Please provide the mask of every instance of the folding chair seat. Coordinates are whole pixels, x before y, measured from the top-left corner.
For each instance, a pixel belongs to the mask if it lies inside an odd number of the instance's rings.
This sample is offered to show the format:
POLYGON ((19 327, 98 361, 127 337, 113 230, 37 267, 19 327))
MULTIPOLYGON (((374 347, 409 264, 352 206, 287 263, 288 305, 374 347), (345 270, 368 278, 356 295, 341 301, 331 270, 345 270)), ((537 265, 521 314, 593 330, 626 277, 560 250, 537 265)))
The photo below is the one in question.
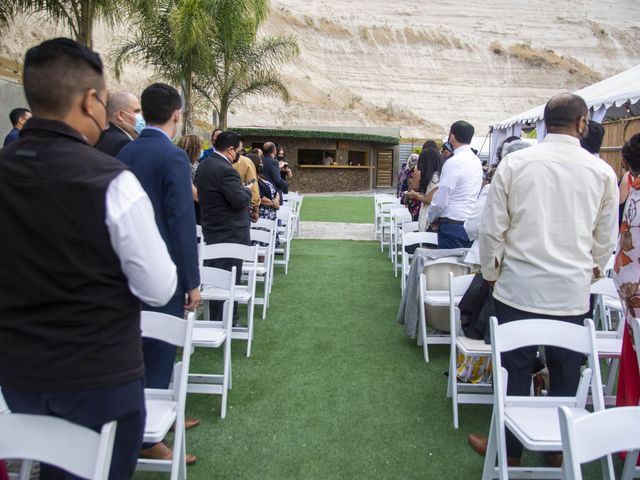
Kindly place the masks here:
POLYGON ((453 418, 454 428, 457 429, 459 425, 458 416, 458 405, 462 403, 469 404, 491 404, 493 400, 492 388, 490 383, 468 383, 459 381, 457 363, 459 353, 467 357, 482 358, 489 362, 491 354, 491 347, 482 340, 472 339, 465 336, 461 328, 460 309, 456 306, 469 287, 475 275, 471 274, 455 277, 451 271, 449 277, 449 301, 450 335, 451 346, 448 381, 448 396, 452 398, 453 418))
MULTIPOLYGON (((248 269, 248 284, 236 284, 234 292, 234 300, 238 303, 247 305, 247 326, 232 327, 232 339, 247 340, 247 350, 246 357, 250 356, 253 337, 254 316, 256 283, 256 271, 255 266, 258 262, 258 246, 250 246, 232 243, 206 244, 203 249, 203 260, 226 259, 232 259, 241 260, 252 267, 248 269)), ((211 320, 209 301, 224 301, 229 300, 229 289, 214 285, 210 286, 203 282, 201 294, 204 305, 204 314, 205 320, 211 320)))
POLYGON ((250 229, 251 242, 259 242, 259 258, 263 258, 255 265, 247 264, 243 266, 243 280, 248 281, 251 270, 255 270, 256 282, 263 282, 264 292, 262 297, 255 296, 255 305, 262 305, 262 319, 266 318, 266 313, 269 303, 269 286, 271 282, 270 277, 272 269, 272 261, 274 245, 272 233, 267 231, 254 229, 250 229))
MULTIPOLYGON (((491 424, 483 471, 483 480, 495 478, 564 478, 564 468, 507 467, 505 427, 511 431, 526 449, 545 452, 562 450, 558 406, 568 406, 575 418, 590 414, 584 407, 590 389, 593 397, 594 411, 604 411, 604 403, 594 325, 591 319, 585 319, 585 325, 581 326, 555 320, 537 319, 512 321, 499 326, 496 317, 490 317, 493 376, 494 402, 491 424), (524 347, 542 345, 565 348, 587 356, 588 366, 582 370, 576 397, 524 397, 507 395, 507 371, 502 366, 500 354, 524 347)), ((611 457, 607 456, 602 462, 603 478, 613 474, 611 457)))
MULTIPOLYGON (((577 416, 567 406, 561 406, 559 412, 565 471, 565 480, 582 480, 581 464, 593 461, 616 452, 628 452, 621 478, 626 480, 637 477, 637 471, 636 464, 640 447, 640 407, 622 407, 596 412, 592 414, 577 416)), ((604 478, 614 478, 606 476, 604 478)))
POLYGON ((30 479, 32 462, 37 461, 53 465, 79 477, 95 480, 106 480, 109 476, 117 421, 113 421, 102 426, 100 433, 54 416, 7 413, 0 416, 0 459, 19 459, 23 460, 19 479, 30 479))
MULTIPOLYGON (((407 277, 410 270, 411 259, 413 258, 413 253, 406 252, 408 247, 418 246, 437 245, 438 241, 436 232, 409 232, 402 235, 402 249, 401 290, 403 293, 407 282, 407 277)), ((446 295, 445 297, 445 305, 446 303, 446 295)), ((442 290, 446 292, 445 288, 442 290)))
MULTIPOLYGON (((469 274, 469 267, 458 263, 456 257, 444 257, 438 259, 425 262, 424 270, 419 279, 419 316, 417 344, 423 347, 424 362, 429 363, 428 344, 450 344, 451 340, 450 333, 448 332, 450 323, 448 311, 449 305, 449 289, 448 274, 452 273, 457 276, 469 274), (427 318, 431 319, 430 326, 437 327, 438 333, 428 334, 427 323, 427 318)), ((455 305, 459 304, 462 294, 454 298, 455 305)))
POLYGON ((171 427, 175 425, 173 449, 173 457, 169 460, 138 459, 138 470, 159 471, 170 471, 171 480, 186 479, 185 412, 189 367, 192 348, 192 335, 195 312, 190 312, 185 320, 174 316, 156 312, 142 311, 141 316, 142 337, 156 339, 183 348, 182 360, 174 365, 173 384, 167 389, 145 389, 145 402, 147 414, 144 435, 144 442, 151 443, 157 443, 163 441, 171 427))
POLYGON ((285 205, 280 208, 277 213, 277 216, 279 224, 278 229, 280 245, 275 248, 275 255, 282 255, 282 258, 278 258, 274 260, 274 264, 284 266, 285 270, 285 275, 288 274, 288 269, 290 254, 291 243, 293 238, 292 217, 290 208, 285 205))
POLYGON ((223 347, 223 369, 222 374, 189 373, 187 389, 188 393, 197 393, 221 395, 220 417, 224 419, 226 415, 227 396, 232 384, 231 369, 231 347, 233 316, 233 306, 235 299, 235 291, 236 267, 233 267, 231 272, 211 267, 201 267, 201 281, 204 286, 221 289, 227 292, 228 299, 224 303, 222 322, 205 320, 201 321, 194 321, 192 337, 192 343, 194 348, 218 348, 223 347))

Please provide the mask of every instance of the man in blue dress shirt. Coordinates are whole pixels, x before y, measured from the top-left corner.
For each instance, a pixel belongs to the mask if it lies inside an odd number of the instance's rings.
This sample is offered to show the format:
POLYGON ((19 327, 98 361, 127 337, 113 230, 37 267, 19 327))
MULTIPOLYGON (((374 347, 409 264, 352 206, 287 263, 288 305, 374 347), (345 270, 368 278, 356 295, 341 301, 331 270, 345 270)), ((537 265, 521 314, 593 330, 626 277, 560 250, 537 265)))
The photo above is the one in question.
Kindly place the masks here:
POLYGON ((31 117, 32 115, 30 110, 23 108, 16 108, 11 111, 9 115, 11 122, 13 126, 12 130, 8 133, 4 140, 3 146, 5 147, 11 143, 18 140, 20 131, 21 131, 25 124, 31 117))

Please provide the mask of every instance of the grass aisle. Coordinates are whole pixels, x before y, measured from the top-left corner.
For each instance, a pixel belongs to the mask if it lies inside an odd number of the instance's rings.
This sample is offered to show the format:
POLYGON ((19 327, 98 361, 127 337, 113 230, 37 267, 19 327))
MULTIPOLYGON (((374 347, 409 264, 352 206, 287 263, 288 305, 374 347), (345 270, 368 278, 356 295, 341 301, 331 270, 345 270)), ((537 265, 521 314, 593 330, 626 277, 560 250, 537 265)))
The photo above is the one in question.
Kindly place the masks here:
MULTIPOLYGON (((297 240, 293 244, 292 258, 288 276, 278 270, 272 298, 273 302, 266 321, 257 320, 252 358, 244 358, 244 342, 234 342, 233 383, 226 420, 218 419, 220 401, 218 396, 189 395, 187 411, 202 420, 203 425, 187 433, 188 450, 198 455, 198 464, 188 469, 190 479, 336 479, 357 478, 414 479, 479 478, 482 462, 466 446, 466 435, 472 431, 485 431, 491 411, 486 407, 462 406, 460 431, 454 431, 451 421, 450 403, 445 397, 448 348, 437 346, 432 349, 432 362, 427 366, 414 342, 404 337, 403 330, 394 320, 400 296, 399 280, 394 277, 388 260, 375 242, 297 240)), ((192 371, 201 371, 218 358, 218 353, 197 349, 192 371)), ((140 473, 135 478, 166 478, 167 475, 140 473)))

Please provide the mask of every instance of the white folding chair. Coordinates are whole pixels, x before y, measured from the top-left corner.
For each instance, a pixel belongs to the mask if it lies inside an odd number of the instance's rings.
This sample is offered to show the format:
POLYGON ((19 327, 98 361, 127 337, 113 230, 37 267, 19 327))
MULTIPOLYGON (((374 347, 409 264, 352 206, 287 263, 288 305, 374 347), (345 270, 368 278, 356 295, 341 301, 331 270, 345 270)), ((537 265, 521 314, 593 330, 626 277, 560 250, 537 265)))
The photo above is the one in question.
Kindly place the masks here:
MULTIPOLYGON (((248 271, 248 284, 236 284, 234 296, 236 303, 247 304, 247 327, 240 326, 232 328, 232 339, 247 340, 247 351, 246 356, 250 357, 253 337, 256 282, 256 269, 251 267, 248 271)), ((251 266, 255 266, 258 262, 258 246, 250 246, 232 243, 206 244, 203 249, 203 260, 228 259, 241 260, 251 266)), ((204 303, 204 320, 211 320, 209 301, 225 301, 229 299, 229 291, 226 289, 207 285, 203 283, 201 295, 204 303)))
POLYGON ((412 246, 431 245, 437 245, 438 243, 437 233, 433 232, 409 232, 402 235, 402 262, 401 291, 404 293, 410 268, 411 260, 413 257, 413 253, 408 253, 407 248, 412 246))
MULTIPOLYGON (((469 267, 458 263, 456 257, 445 257, 425 262, 424 270, 420 276, 418 337, 417 338, 418 345, 423 347, 424 362, 429 363, 428 344, 450 344, 451 340, 450 333, 446 331, 449 327, 449 317, 447 309, 449 308, 448 276, 451 272, 456 276, 469 274, 469 267), (427 316, 431 319, 431 324, 438 324, 441 320, 444 326, 440 325, 439 333, 429 334, 427 328, 427 316)), ((463 295, 455 296, 455 304, 457 305, 463 295)))
POLYGON ((0 459, 23 459, 19 480, 28 480, 31 476, 32 461, 38 461, 55 466, 81 478, 96 480, 108 480, 116 428, 116 421, 103 425, 99 433, 88 428, 54 416, 7 413, 0 416, 0 459))
POLYGON ((391 210, 391 236, 389 254, 391 260, 394 267, 394 273, 397 278, 398 260, 398 252, 400 245, 401 231, 403 224, 412 220, 409 210, 404 206, 400 206, 391 210))
MULTIPOLYGON (((264 218, 259 218, 257 222, 251 224, 251 229, 261 229, 269 232, 272 236, 270 245, 271 249, 270 258, 269 287, 269 293, 271 293, 274 280, 274 271, 275 251, 277 239, 277 220, 272 220, 264 218)), ((262 254, 264 249, 260 246, 259 251, 259 255, 262 254)))
POLYGON ((459 425, 458 416, 458 404, 491 404, 493 400, 492 388, 490 383, 484 383, 472 384, 458 381, 457 368, 457 362, 458 352, 466 356, 476 358, 483 357, 489 360, 491 353, 491 347, 482 340, 471 339, 465 336, 461 328, 460 311, 457 305, 469 287, 475 275, 471 274, 455 277, 451 271, 449 277, 449 305, 451 346, 448 381, 448 396, 452 398, 453 418, 454 428, 457 429, 459 425))
POLYGON ((139 470, 158 471, 170 471, 171 480, 186 479, 185 412, 189 367, 192 348, 192 334, 195 312, 189 312, 186 320, 173 316, 157 312, 141 311, 141 328, 143 337, 156 339, 183 348, 182 361, 175 363, 172 384, 168 389, 145 389, 145 402, 147 414, 144 435, 144 442, 156 444, 162 441, 175 423, 173 449, 173 455, 171 460, 139 459, 137 467, 139 470))
MULTIPOLYGON (((494 400, 491 424, 483 471, 483 480, 515 478, 563 478, 563 468, 508 467, 506 450, 505 427, 513 433, 526 449, 538 451, 562 451, 558 411, 558 407, 563 405, 570 408, 575 417, 579 417, 590 414, 585 408, 587 397, 590 389, 593 397, 594 411, 604 411, 604 403, 594 325, 591 319, 585 319, 585 327, 555 320, 535 319, 514 321, 499 325, 495 317, 490 317, 494 400), (507 395, 507 371, 501 365, 501 353, 524 347, 542 345, 560 347, 584 354, 588 359, 588 367, 583 369, 575 397, 524 397, 507 395)), ((612 458, 608 456, 603 462, 603 477, 613 473, 612 458)))
POLYGON ((380 226, 381 208, 382 204, 390 202, 400 202, 395 195, 387 194, 375 194, 374 197, 374 232, 376 241, 379 237, 380 231, 380 226))
POLYGON ((628 452, 621 479, 628 480, 637 477, 636 464, 640 447, 640 407, 622 407, 596 412, 592 414, 577 416, 567 406, 561 406, 559 410, 560 428, 562 441, 565 473, 565 480, 582 480, 581 464, 593 461, 616 452, 628 452))
POLYGON ((299 219, 300 211, 303 199, 303 195, 302 195, 297 192, 290 192, 283 195, 283 202, 284 202, 291 207, 292 229, 292 233, 296 236, 299 232, 299 219))
POLYGON ((201 267, 201 283, 208 288, 215 288, 228 291, 228 298, 224 304, 222 322, 205 320, 199 321, 194 321, 192 340, 193 347, 212 348, 224 347, 223 352, 223 374, 189 373, 187 389, 188 393, 196 393, 221 395, 221 402, 220 417, 224 419, 226 415, 227 399, 228 390, 231 389, 232 382, 231 371, 231 347, 233 316, 233 306, 235 298, 235 291, 236 267, 232 267, 231 272, 213 267, 201 267))
POLYGON ((202 249, 204 245, 204 239, 201 225, 196 225, 196 234, 198 245, 198 259, 199 265, 202 265, 202 249))
POLYGON ((622 315, 622 308, 617 290, 612 279, 606 278, 594 282, 591 286, 590 293, 597 296, 596 301, 595 313, 599 321, 594 323, 604 328, 596 330, 596 340, 599 358, 607 360, 607 372, 604 384, 604 399, 606 405, 616 405, 616 396, 613 390, 615 385, 619 368, 619 360, 621 355, 624 324, 624 319, 622 315), (612 324, 611 317, 613 311, 618 311, 618 328, 614 331, 608 331, 612 324))
POLYGON ((389 249, 391 244, 391 210, 400 206, 400 200, 396 198, 392 200, 385 200, 380 205, 379 221, 380 237, 380 244, 381 252, 384 252, 384 245, 388 243, 389 249), (385 230, 389 234, 385 238, 385 230))
POLYGON ((398 274, 398 270, 402 270, 402 257, 404 253, 402 249, 402 238, 405 233, 418 232, 419 230, 419 223, 416 221, 412 221, 409 216, 408 221, 405 216, 405 218, 397 227, 397 234, 396 243, 394 247, 395 251, 394 274, 397 278, 398 274))
POLYGON ((284 266, 285 270, 285 275, 288 274, 288 268, 290 256, 290 251, 293 234, 292 216, 290 208, 284 205, 277 212, 277 217, 280 225, 278 229, 280 245, 275 248, 275 255, 282 255, 282 258, 278 258, 274 260, 274 264, 284 266))
POLYGON ((256 281, 263 283, 264 288, 264 292, 262 297, 255 296, 255 305, 262 305, 262 319, 266 319, 266 312, 269 305, 269 286, 271 282, 270 277, 273 252, 275 248, 271 232, 263 230, 251 229, 250 231, 251 242, 258 242, 264 245, 259 245, 259 257, 263 257, 263 261, 259 261, 256 265, 247 264, 243 266, 243 280, 248 279, 251 269, 255 269, 256 281))

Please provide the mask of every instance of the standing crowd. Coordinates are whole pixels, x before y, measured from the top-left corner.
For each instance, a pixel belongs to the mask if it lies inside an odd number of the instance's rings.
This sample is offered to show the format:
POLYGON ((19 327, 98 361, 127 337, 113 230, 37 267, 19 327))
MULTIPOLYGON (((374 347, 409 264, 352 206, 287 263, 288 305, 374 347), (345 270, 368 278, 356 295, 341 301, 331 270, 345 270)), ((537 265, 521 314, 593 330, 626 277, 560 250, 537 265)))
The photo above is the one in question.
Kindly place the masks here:
MULTIPOLYGON (((101 56, 71 39, 58 38, 28 49, 24 62, 24 92, 30 108, 11 111, 12 129, 0 151, 0 205, 5 233, 0 243, 4 264, 0 277, 0 389, 11 412, 58 416, 98 431, 105 422, 118 421, 109 479, 120 480, 132 477, 138 457, 167 460, 174 454, 165 443, 142 444, 145 421, 144 388, 166 389, 170 385, 177 347, 158 340, 141 339, 140 310, 150 310, 182 317, 201 303, 197 224, 201 224, 204 243, 250 244, 250 224, 260 217, 274 218, 292 175, 282 152, 271 141, 250 155, 245 155, 240 135, 232 131, 214 130, 211 148, 203 152, 200 137, 188 134, 177 141, 182 122, 182 102, 179 93, 168 84, 156 83, 145 88, 139 99, 130 92, 107 92, 101 56)), ((43 479, 76 478, 44 463, 39 477, 43 479)), ((243 268, 232 259, 219 259, 212 266, 230 271, 235 265, 239 276, 243 268)), ((185 428, 193 428, 201 422, 194 418, 185 420, 185 428)), ((212 316, 221 317, 222 305, 214 305, 212 316)), ((187 454, 187 464, 195 463, 197 457, 187 454)))

